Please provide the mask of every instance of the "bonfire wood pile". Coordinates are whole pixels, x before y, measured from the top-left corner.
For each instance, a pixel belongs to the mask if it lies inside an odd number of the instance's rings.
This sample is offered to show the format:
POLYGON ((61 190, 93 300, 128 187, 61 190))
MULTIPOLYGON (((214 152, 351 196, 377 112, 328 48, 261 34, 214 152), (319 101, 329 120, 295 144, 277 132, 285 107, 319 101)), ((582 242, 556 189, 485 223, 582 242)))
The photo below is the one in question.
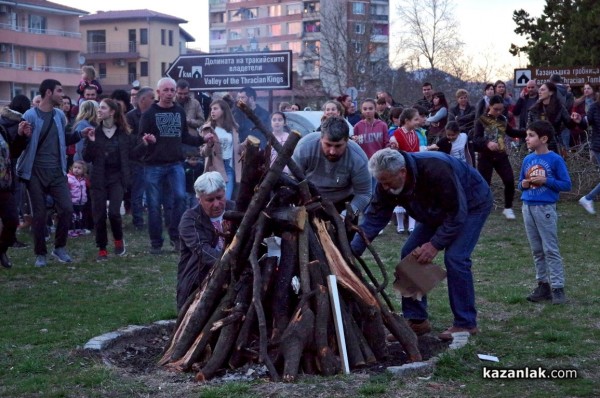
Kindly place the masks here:
POLYGON ((386 339, 386 329, 397 338, 411 361, 421 360, 416 337, 401 317, 394 314, 391 304, 384 292, 387 276, 380 285, 361 260, 352 255, 347 236, 349 220, 342 220, 333 205, 319 196, 317 190, 307 182, 290 157, 301 135, 293 131, 283 147, 276 142, 247 108, 243 109, 266 135, 278 154, 276 161, 270 166, 268 150, 259 151, 258 140, 248 140, 244 155, 242 179, 236 211, 224 215, 233 224, 225 251, 204 282, 182 309, 171 339, 159 363, 174 371, 197 371, 196 380, 203 381, 210 379, 221 369, 239 367, 249 363, 264 362, 273 380, 293 381, 300 371, 310 374, 334 375, 341 370, 341 361, 326 279, 328 275, 336 275, 339 287, 343 324, 350 368, 356 368, 387 359, 389 355, 386 339), (281 258, 268 255, 263 239, 274 236, 281 237, 281 258), (290 178, 281 172, 287 164, 295 179, 290 178), (361 264, 370 281, 366 280, 356 264, 361 264))

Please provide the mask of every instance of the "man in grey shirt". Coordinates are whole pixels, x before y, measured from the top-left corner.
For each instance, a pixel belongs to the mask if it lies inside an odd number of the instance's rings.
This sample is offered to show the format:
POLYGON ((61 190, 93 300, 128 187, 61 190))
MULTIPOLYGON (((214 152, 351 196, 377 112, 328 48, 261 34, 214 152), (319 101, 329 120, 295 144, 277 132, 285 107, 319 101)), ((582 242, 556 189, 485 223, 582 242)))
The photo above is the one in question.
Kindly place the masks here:
POLYGON ((368 169, 368 160, 366 155, 359 145, 349 139, 349 129, 345 120, 341 117, 333 116, 325 120, 321 127, 321 132, 312 133, 302 138, 295 149, 292 158, 304 172, 307 180, 313 183, 319 190, 322 196, 332 202, 340 212, 344 211, 346 201, 350 203, 355 214, 364 210, 371 199, 371 176, 368 169))

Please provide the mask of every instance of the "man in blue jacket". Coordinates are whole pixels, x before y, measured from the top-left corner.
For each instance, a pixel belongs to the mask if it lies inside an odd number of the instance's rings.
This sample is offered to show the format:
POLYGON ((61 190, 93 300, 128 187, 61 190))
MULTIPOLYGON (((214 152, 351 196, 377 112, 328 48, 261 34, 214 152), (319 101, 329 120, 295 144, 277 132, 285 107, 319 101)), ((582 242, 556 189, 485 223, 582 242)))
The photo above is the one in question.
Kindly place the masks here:
POLYGON ((33 133, 28 139, 25 149, 20 156, 17 162, 16 171, 18 177, 26 182, 26 186, 30 196, 33 217, 32 222, 32 228, 36 258, 35 266, 44 268, 47 264, 46 258, 47 250, 45 241, 46 227, 46 203, 45 196, 50 195, 54 201, 57 212, 58 222, 56 228, 53 255, 59 262, 68 263, 72 261, 66 250, 67 236, 73 210, 71 199, 66 177, 67 169, 66 147, 79 141, 81 137, 78 133, 66 134, 65 129, 67 122, 64 113, 54 107, 62 104, 63 90, 60 82, 53 79, 46 79, 41 84, 39 90, 41 97, 41 101, 38 107, 30 109, 22 116, 33 133))
MULTIPOLYGON (((438 336, 443 340, 452 340, 452 333, 461 332, 477 333, 475 298, 471 264, 471 254, 478 240, 480 233, 492 207, 492 195, 488 185, 477 171, 463 162, 444 154, 433 152, 409 153, 396 151, 388 148, 376 152, 369 161, 369 170, 377 181, 374 197, 365 213, 361 226, 369 240, 373 240, 389 222, 395 206, 402 206, 417 222, 416 226, 401 251, 401 256, 414 255, 420 263, 432 262, 440 250, 445 250, 444 258, 447 274, 450 307, 454 315, 454 324, 438 336)), ((424 296, 421 302, 411 298, 402 298, 403 315, 417 336, 431 331, 427 310, 427 300, 424 296)), ((354 254, 359 255, 364 252, 365 244, 357 235, 351 243, 354 254)))

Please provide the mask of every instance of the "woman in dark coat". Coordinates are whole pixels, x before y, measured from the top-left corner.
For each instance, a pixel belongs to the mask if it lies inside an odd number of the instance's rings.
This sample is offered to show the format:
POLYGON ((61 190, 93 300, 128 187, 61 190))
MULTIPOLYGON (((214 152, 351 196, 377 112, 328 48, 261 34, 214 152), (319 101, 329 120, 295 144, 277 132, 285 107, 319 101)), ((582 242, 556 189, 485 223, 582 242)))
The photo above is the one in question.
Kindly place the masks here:
POLYGON ((98 108, 98 127, 89 129, 88 136, 84 143, 83 154, 83 159, 93 165, 90 178, 90 195, 92 199, 92 209, 96 239, 96 244, 99 249, 97 261, 103 261, 107 259, 107 246, 108 242, 106 221, 107 215, 107 200, 108 202, 108 216, 114 240, 115 254, 121 256, 125 254, 125 250, 120 209, 126 187, 131 183, 130 160, 135 144, 134 137, 130 136, 130 131, 119 103, 112 99, 103 99, 98 108))

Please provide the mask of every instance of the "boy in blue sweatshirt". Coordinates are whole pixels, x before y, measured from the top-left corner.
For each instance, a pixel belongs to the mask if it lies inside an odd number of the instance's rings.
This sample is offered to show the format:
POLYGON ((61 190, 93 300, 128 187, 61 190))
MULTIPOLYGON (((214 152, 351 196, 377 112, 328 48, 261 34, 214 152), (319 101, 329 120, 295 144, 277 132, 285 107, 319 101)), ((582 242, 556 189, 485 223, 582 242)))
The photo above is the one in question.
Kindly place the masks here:
POLYGON ((526 233, 530 244, 534 260, 538 285, 526 299, 535 303, 551 299, 552 304, 562 304, 566 302, 564 291, 564 269, 558 245, 557 230, 557 218, 556 203, 559 197, 559 191, 571 191, 571 180, 565 163, 562 157, 548 149, 548 141, 555 132, 551 124, 547 121, 540 120, 532 123, 527 127, 526 143, 529 150, 534 151, 525 157, 520 174, 518 187, 522 192, 521 198, 523 202, 522 211, 526 233))

